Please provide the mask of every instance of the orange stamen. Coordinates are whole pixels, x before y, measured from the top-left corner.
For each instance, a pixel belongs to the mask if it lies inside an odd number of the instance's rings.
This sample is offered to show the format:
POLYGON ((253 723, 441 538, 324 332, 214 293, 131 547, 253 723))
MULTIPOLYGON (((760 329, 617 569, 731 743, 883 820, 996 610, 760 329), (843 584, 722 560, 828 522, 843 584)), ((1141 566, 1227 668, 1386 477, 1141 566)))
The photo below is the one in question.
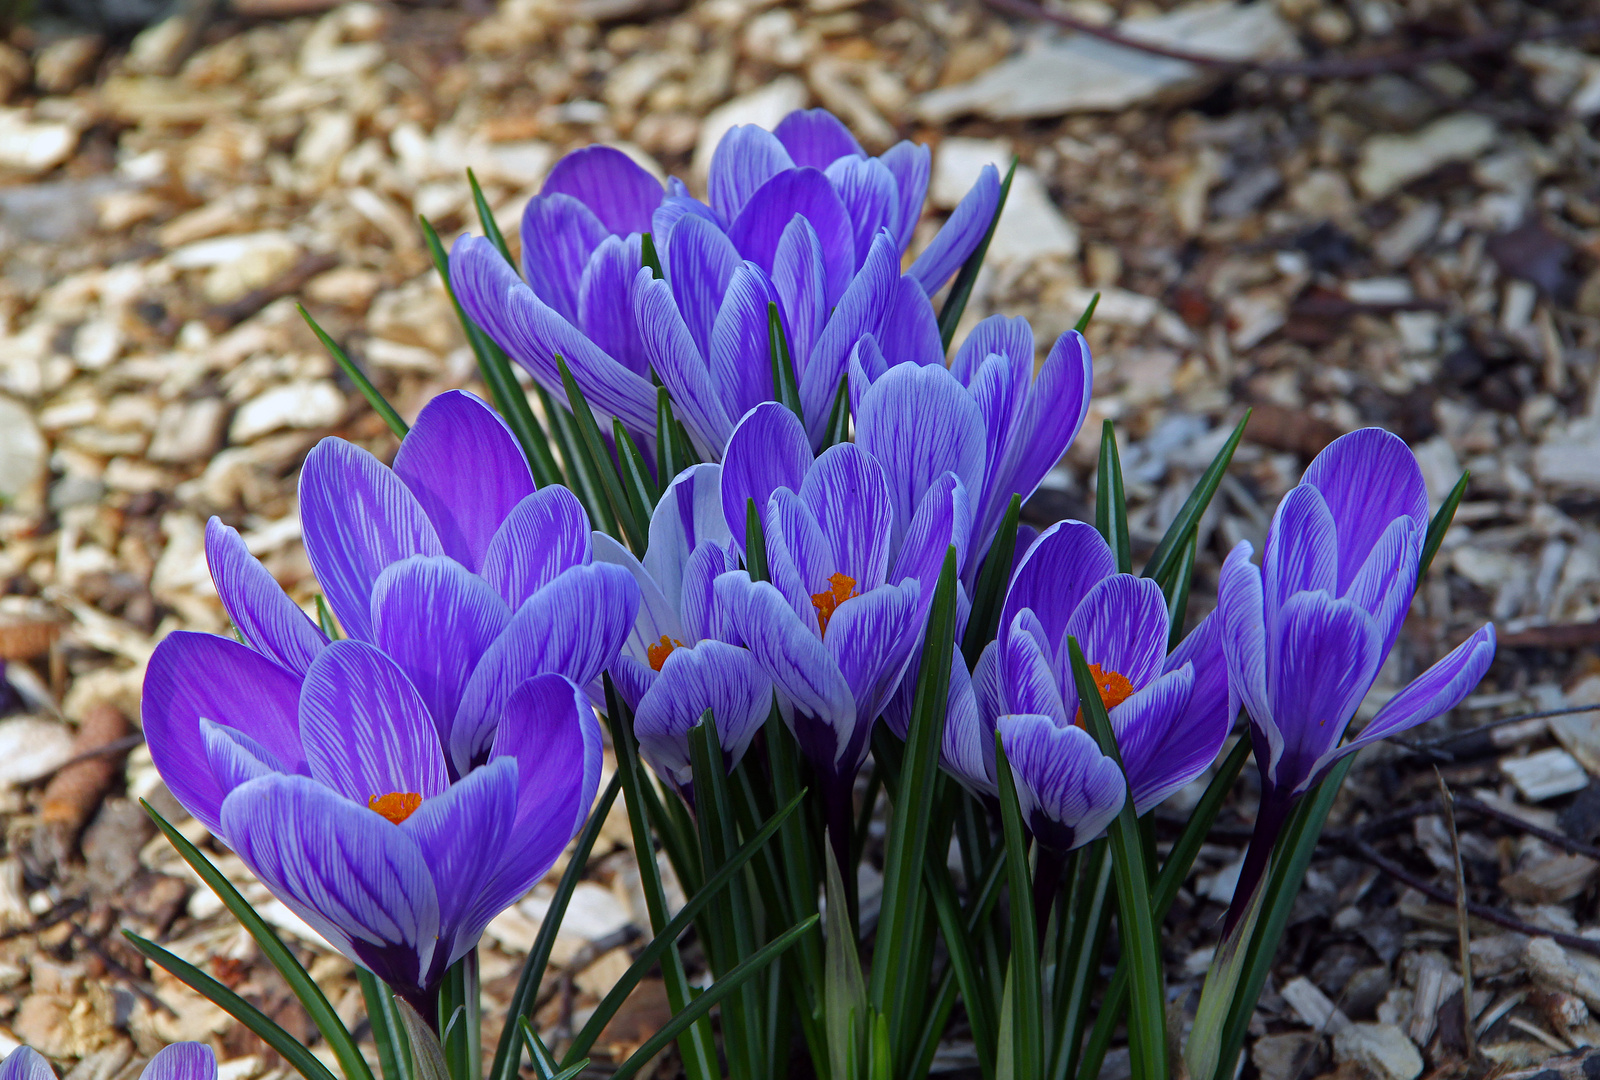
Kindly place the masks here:
POLYGON ((825 635, 830 620, 841 603, 857 595, 855 579, 841 573, 835 573, 829 577, 830 589, 810 596, 818 614, 818 620, 821 633, 825 635))
POLYGON ((377 795, 369 796, 368 807, 395 824, 400 824, 419 808, 423 800, 421 794, 406 792, 393 792, 381 796, 377 795))
POLYGON ((675 648, 683 646, 682 642, 663 635, 658 644, 652 644, 647 647, 647 657, 651 667, 655 671, 660 672, 667 658, 675 648))
MULTIPOLYGON (((1090 664, 1089 668, 1104 706, 1108 711, 1126 700, 1134 694, 1134 688, 1126 677, 1114 671, 1107 672, 1098 664, 1090 664)), ((1080 704, 1074 722, 1076 726, 1087 729, 1080 704)))

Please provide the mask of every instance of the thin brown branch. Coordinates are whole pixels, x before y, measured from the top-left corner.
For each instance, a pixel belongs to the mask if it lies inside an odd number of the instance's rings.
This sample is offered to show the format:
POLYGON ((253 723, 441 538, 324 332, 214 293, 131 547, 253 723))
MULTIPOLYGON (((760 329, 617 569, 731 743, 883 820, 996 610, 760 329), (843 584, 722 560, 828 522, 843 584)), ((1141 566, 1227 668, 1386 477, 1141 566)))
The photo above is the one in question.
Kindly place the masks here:
MULTIPOLYGON (((1467 911, 1473 916, 1507 929, 1533 937, 1548 937, 1565 947, 1600 957, 1600 941, 1533 925, 1495 908, 1468 900, 1466 904, 1467 911)), ((1458 897, 1420 878, 1384 855, 1369 843, 1359 840, 1345 840, 1340 844, 1349 851, 1401 883, 1440 903, 1452 906, 1458 905, 1458 897)))
POLYGON ((1455 800, 1441 773, 1436 766, 1435 773, 1441 794, 1444 816, 1451 841, 1455 876, 1459 962, 1463 983, 1462 991, 1464 1035, 1466 1046, 1466 1057, 1469 1061, 1476 1057, 1477 1049, 1474 1027, 1473 996, 1474 981, 1470 948, 1470 923, 1467 905, 1467 885, 1454 806, 1455 800))
POLYGON ((1331 78, 1361 78, 1384 73, 1411 70, 1431 63, 1460 60, 1480 54, 1503 52, 1523 42, 1556 38, 1569 39, 1600 33, 1600 16, 1542 27, 1499 30, 1429 46, 1362 57, 1335 57, 1307 60, 1258 60, 1222 57, 1130 38, 1121 32, 1060 11, 1048 10, 1028 0, 985 0, 994 9, 1020 17, 1052 22, 1120 47, 1231 74, 1257 73, 1276 77, 1331 78))

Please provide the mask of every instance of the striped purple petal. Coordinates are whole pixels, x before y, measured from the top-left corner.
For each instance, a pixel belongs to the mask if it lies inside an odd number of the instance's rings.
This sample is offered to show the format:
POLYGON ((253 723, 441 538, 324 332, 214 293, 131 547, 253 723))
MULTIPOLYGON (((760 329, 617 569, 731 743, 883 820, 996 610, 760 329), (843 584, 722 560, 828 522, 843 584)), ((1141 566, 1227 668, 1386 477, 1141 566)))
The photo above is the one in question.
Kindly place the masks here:
POLYGON ((1428 523, 1426 486, 1414 455, 1400 438, 1379 428, 1366 428, 1341 436, 1315 457, 1301 481, 1317 489, 1327 504, 1338 533, 1338 588, 1342 595, 1391 521, 1397 517, 1407 517, 1424 529, 1428 523))
POLYGON ((756 190, 730 225, 727 234, 740 254, 771 274, 776 250, 784 231, 795 214, 803 215, 817 232, 823 252, 827 300, 832 306, 843 294, 857 268, 853 227, 849 214, 827 177, 815 168, 800 168, 778 173, 756 190))
POLYGON ((625 235, 650 231, 652 215, 661 202, 664 194, 662 184, 625 153, 612 147, 597 145, 576 150, 564 156, 551 170, 540 189, 544 198, 554 194, 568 195, 583 202, 610 233, 625 235))
POLYGON ((670 392, 678 414, 686 424, 700 452, 714 458, 721 455, 733 423, 723 405, 718 387, 713 384, 704 352, 690 333, 666 281, 654 278, 648 268, 639 270, 634 286, 633 307, 650 363, 670 392))
POLYGON ((374 588, 373 611, 374 642, 402 670, 425 704, 442 745, 448 745, 455 715, 468 680, 484 654, 509 624, 513 610, 488 582, 446 557, 414 557, 387 568, 374 588))
POLYGON ((162 1049, 152 1058, 140 1075, 139 1080, 217 1080, 218 1068, 215 1054, 209 1045, 191 1041, 174 1043, 162 1049))
POLYGON ((721 500, 725 521, 731 536, 741 549, 745 546, 745 529, 748 501, 753 499, 758 512, 764 512, 773 491, 783 487, 797 492, 814 458, 803 426, 791 410, 775 402, 767 402, 754 407, 740 419, 729 437, 722 464, 721 500))
POLYGON ((549 486, 526 496, 511 510, 492 539, 484 559, 482 575, 509 605, 516 607, 570 567, 588 564, 592 559, 591 531, 586 512, 573 494, 565 487, 549 486))
POLYGON ((370 607, 373 584, 386 567, 413 555, 442 555, 446 553, 424 508, 402 479, 362 448, 332 436, 317 443, 305 460, 298 487, 306 553, 331 609, 348 635, 371 641, 370 607))
MULTIPOLYGON (((1169 622, 1165 599, 1155 580, 1118 573, 1095 583, 1067 621, 1066 633, 1077 640, 1087 662, 1124 676, 1136 691, 1145 687, 1161 673, 1166 656, 1169 622)), ((1064 652, 1059 659, 1063 682, 1073 679, 1069 660, 1064 652)))
POLYGON ((1093 526, 1071 520, 1059 522, 1046 529, 1027 550, 1013 576, 1001 614, 1000 627, 1010 626, 1018 613, 1031 608, 1041 625, 1052 654, 1063 649, 1068 620, 1095 585, 1116 572, 1115 561, 1105 540, 1093 526))
POLYGON ((1077 726, 1058 727, 1048 716, 1004 715, 996 723, 1014 778, 1023 817, 1039 841, 1061 851, 1072 850, 1099 836, 1116 816, 1126 799, 1126 783, 1115 762, 1101 753, 1093 738, 1077 726))
POLYGON ((642 244, 638 233, 626 237, 610 236, 598 246, 584 267, 579 287, 576 325, 607 355, 641 378, 649 378, 649 359, 633 310, 631 295, 632 283, 642 264, 642 244))
POLYGON ((1183 724, 1195 681, 1194 669, 1188 664, 1165 674, 1110 711, 1110 717, 1137 814, 1143 815, 1205 771, 1215 758, 1221 740, 1191 739, 1183 724))
POLYGON ((301 736, 311 775, 321 783, 365 808, 370 799, 393 793, 416 793, 426 799, 442 793, 449 783, 439 736, 425 703, 399 666, 372 645, 345 639, 328 646, 313 664, 302 688, 300 704, 301 736))
POLYGON ((783 144, 774 133, 753 124, 732 126, 720 139, 713 153, 708 174, 708 190, 711 207, 725 220, 732 221, 760 187, 778 173, 795 168, 796 164, 783 144))
POLYGON ((899 196, 894 177, 883 163, 876 159, 849 156, 839 159, 825 169, 825 173, 844 205, 853 225, 854 249, 858 263, 864 261, 872 240, 881 229, 888 229, 892 236, 898 236, 899 214, 899 196))
POLYGON ((302 676, 318 652, 328 643, 325 634, 287 595, 270 573, 250 554, 238 532, 213 516, 207 523, 205 537, 207 561, 215 586, 233 624, 247 643, 265 656, 302 676))
POLYGON ((772 132, 788 152, 796 166, 824 169, 839 158, 847 155, 864 156, 865 152, 846 126, 836 117, 825 109, 816 108, 807 110, 795 110, 784 117, 772 132))
POLYGON ((897 225, 894 238, 898 249, 904 251, 909 245, 922 214, 931 175, 931 152, 928 146, 902 140, 884 153, 879 159, 895 179, 898 200, 897 225))
POLYGON ((300 735, 299 706, 301 678, 242 644, 212 635, 180 631, 168 635, 157 645, 148 664, 141 702, 141 720, 155 765, 175 798, 209 829, 217 830, 224 793, 209 767, 200 726, 203 717, 243 732, 265 748, 280 767, 293 772, 307 771, 300 735))
POLYGON ((436 985, 445 968, 438 947, 442 934, 437 893, 424 856, 410 836, 375 812, 346 799, 309 777, 275 775, 256 780, 234 791, 223 806, 221 835, 272 892, 346 956, 377 974, 397 990, 414 996, 436 985))
POLYGON ((433 526, 445 553, 471 571, 479 571, 490 542, 511 510, 536 489, 526 457, 507 423, 486 403, 465 391, 451 390, 434 397, 421 411, 395 456, 393 471, 414 495, 433 526))
MULTIPOLYGON (((536 296, 569 323, 579 319, 582 275, 593 253, 612 232, 583 201, 564 192, 534 197, 525 207, 521 221, 522 269, 528 285, 536 296)), ((501 257, 491 246, 489 251, 497 258, 501 257)))
POLYGON ((27 1045, 17 1045, 0 1064, 0 1080, 56 1080, 55 1074, 45 1057, 27 1045))
POLYGON ((663 664, 659 677, 640 702, 633 721, 642 752, 658 774, 685 790, 689 788, 693 777, 687 736, 709 708, 728 770, 737 766, 772 708, 772 683, 747 650, 709 639, 694 646, 674 649, 663 664))
MULTIPOLYGON (((708 358, 711 383, 716 387, 729 420, 734 422, 757 404, 774 399, 769 324, 769 305, 779 301, 779 296, 772 284, 756 265, 745 260, 734 269, 712 327, 708 358)), ((785 328, 793 355, 796 335, 795 328, 785 319, 785 328)))
POLYGON ((922 287, 927 295, 932 296, 950 279, 974 251, 987 233, 999 202, 1000 178, 994 165, 985 165, 973 187, 962 199, 930 244, 917 258, 908 272, 922 287))

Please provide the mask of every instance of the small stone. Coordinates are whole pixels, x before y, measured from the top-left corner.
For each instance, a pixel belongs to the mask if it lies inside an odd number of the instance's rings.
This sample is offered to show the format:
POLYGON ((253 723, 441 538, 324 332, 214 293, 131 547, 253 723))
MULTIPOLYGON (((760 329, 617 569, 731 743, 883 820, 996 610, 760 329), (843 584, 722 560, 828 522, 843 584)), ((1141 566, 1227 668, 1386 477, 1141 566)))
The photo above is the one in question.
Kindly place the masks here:
POLYGON ((1374 1023, 1353 1023, 1335 1032, 1333 1039, 1334 1057, 1339 1062, 1353 1062, 1364 1067, 1378 1080, 1415 1080, 1423 1072, 1424 1062, 1417 1048, 1400 1028, 1392 1024, 1374 1023))
POLYGON ((209 397, 193 401, 171 403, 164 407, 157 421, 155 432, 146 454, 151 460, 169 464, 184 464, 207 459, 220 448, 227 414, 227 405, 221 398, 209 397))
POLYGON ((1533 461, 1535 474, 1543 483, 1600 492, 1600 421, 1582 420, 1549 429, 1545 442, 1535 450, 1533 461))
POLYGON ((65 161, 76 147, 79 134, 74 126, 57 122, 32 122, 26 109, 0 109, 0 168, 34 176, 46 172, 65 161))
POLYGON ((1478 114, 1458 113, 1440 119, 1415 133, 1403 135, 1377 135, 1366 141, 1357 173, 1357 183, 1369 198, 1380 199, 1449 162, 1473 159, 1489 148, 1496 138, 1497 129, 1492 120, 1478 114))
POLYGON ((364 308, 382 286, 382 276, 375 271, 354 267, 338 267, 317 276, 307 283, 306 294, 309 299, 319 303, 333 304, 353 308, 364 308))
POLYGON ((1444 213, 1438 203, 1429 201, 1417 204, 1380 235, 1374 243, 1374 252, 1382 262, 1391 267, 1399 267, 1411 259, 1437 232, 1444 213))
POLYGON ((8 43, 0 42, 0 105, 9 100, 15 93, 28 85, 32 76, 32 69, 26 54, 8 43))
POLYGON ((702 178, 708 175, 712 155, 722 136, 733 127, 752 123, 769 130, 790 113, 805 106, 807 95, 806 86, 799 78, 785 75, 773 80, 761 88, 731 100, 711 111, 702 122, 692 164, 693 172, 702 178))
POLYGON ((1540 937, 1528 940, 1522 960, 1537 983, 1578 996, 1593 1008, 1600 1008, 1600 965, 1591 958, 1567 951, 1553 939, 1540 937))
POLYGON ((35 80, 41 89, 50 94, 66 94, 83 84, 88 78, 104 47, 104 39, 97 35, 76 35, 53 42, 38 53, 35 60, 35 80))
POLYGON ((230 441, 243 444, 282 428, 324 428, 337 423, 343 416, 346 406, 345 397, 331 381, 316 380, 290 383, 272 388, 244 404, 235 415, 230 430, 230 441))
POLYGON ((1522 757, 1501 759, 1500 770, 1508 777, 1525 799, 1536 803, 1580 790, 1588 785, 1588 777, 1583 768, 1573 756, 1563 749, 1552 748, 1522 757))
POLYGON ((1320 1040, 1320 1035, 1303 1032, 1290 1032, 1284 1034, 1264 1036, 1256 1040, 1251 1049, 1251 1059, 1263 1080, 1297 1080, 1304 1072, 1320 1040))
POLYGON ((538 140, 490 143, 473 155, 475 172, 481 183, 499 182, 518 189, 529 189, 541 184, 555 158, 556 150, 550 143, 538 140))
POLYGON ((79 327, 73 337, 72 354, 74 361, 85 370, 99 370, 108 366, 121 354, 124 343, 124 335, 116 320, 107 318, 89 320, 79 327))
MULTIPOLYGON (((1005 207, 987 253, 995 262, 1025 262, 1041 258, 1073 259, 1081 246, 1078 231, 1058 210, 1040 178, 1030 167, 1018 165, 1005 207)), ((952 137, 942 141, 935 155, 929 191, 935 206, 952 209, 975 183, 984 165, 994 164, 1003 176, 1011 161, 1010 145, 1003 140, 987 140, 952 137)))
POLYGON ((1600 880, 1600 865, 1594 860, 1580 855, 1562 855, 1543 860, 1500 879, 1500 888, 1511 898, 1536 903, 1562 903, 1572 899, 1600 880))
POLYGON ((1319 220, 1336 220, 1349 218, 1355 212, 1356 204, 1348 183, 1341 172, 1319 169, 1310 172, 1293 186, 1289 193, 1290 204, 1302 213, 1319 220))
POLYGON ((0 721, 0 786, 27 784, 50 774, 73 756, 73 736, 71 730, 58 722, 25 716, 0 721))
POLYGON ((199 241, 187 245, 171 253, 168 258, 170 264, 179 270, 208 269, 203 288, 206 298, 215 303, 225 303, 274 282, 293 266, 300 254, 300 246, 280 231, 265 231, 199 241))
POLYGON ((48 447, 29 409, 10 398, 0 396, 0 504, 26 512, 34 512, 40 508, 48 454, 48 447))
POLYGON ((191 20, 175 14, 149 26, 136 35, 130 44, 122 65, 127 70, 143 74, 163 75, 169 73, 178 52, 190 34, 191 20))
MULTIPOLYGON (((970 82, 934 90, 921 97, 916 109, 922 120, 939 125, 963 114, 977 113, 996 120, 1058 116, 1071 113, 1115 111, 1156 100, 1171 101, 1192 97, 1214 83, 1215 75, 1186 62, 1137 51, 1081 34, 1041 45, 993 67, 970 82)), ((1230 59, 1290 58, 1300 53, 1292 30, 1269 5, 1207 2, 1186 5, 1158 17, 1127 19, 1118 29, 1129 38, 1230 59)))

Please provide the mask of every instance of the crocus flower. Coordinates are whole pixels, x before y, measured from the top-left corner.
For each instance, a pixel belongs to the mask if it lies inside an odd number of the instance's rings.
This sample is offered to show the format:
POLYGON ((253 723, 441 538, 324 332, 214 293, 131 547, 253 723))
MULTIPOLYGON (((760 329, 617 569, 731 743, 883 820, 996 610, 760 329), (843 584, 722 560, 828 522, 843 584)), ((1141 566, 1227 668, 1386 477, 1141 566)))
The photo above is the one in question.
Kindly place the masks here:
POLYGON ((699 202, 675 179, 663 199, 655 181, 617 151, 555 173, 525 217, 525 282, 485 239, 463 236, 451 251, 451 282, 465 309, 489 335, 551 390, 561 392, 557 356, 564 359, 593 406, 644 437, 654 432, 656 394, 649 377, 651 366, 671 393, 702 457, 719 458, 734 424, 753 404, 773 398, 768 304, 779 306, 813 446, 818 446, 851 348, 866 331, 911 353, 939 337, 928 295, 940 287, 980 243, 998 205, 999 177, 990 166, 906 275, 899 262, 921 211, 928 180, 928 150, 905 142, 878 158, 868 158, 838 120, 818 110, 790 115, 772 132, 750 126, 733 128, 720 143, 711 168, 709 203, 699 202), (605 213, 585 207, 575 176, 597 189, 614 182, 622 193, 605 213), (650 228, 666 278, 642 272, 638 233, 650 228), (655 206, 647 227, 640 219, 646 206, 655 206), (559 172, 562 191, 548 193, 559 172))
POLYGON ((1164 596, 1155 581, 1116 572, 1112 551, 1096 528, 1065 520, 1044 531, 1025 554, 1012 579, 1002 612, 1000 636, 986 648, 972 674, 977 708, 952 713, 946 730, 945 765, 972 788, 989 795, 995 792, 994 732, 1000 730, 1030 824, 1040 840, 1059 849, 1078 846, 1096 836, 1123 803, 1122 785, 1102 778, 1099 787, 1084 787, 1085 780, 1104 771, 1090 765, 1101 753, 1085 730, 1067 644, 1069 636, 1077 640, 1106 705, 1137 813, 1142 815, 1203 772, 1215 758, 1231 726, 1225 666, 1215 617, 1208 617, 1168 655, 1170 623, 1164 596))
POLYGON ((1027 501, 1076 435, 1086 417, 1092 383, 1092 362, 1086 341, 1076 330, 1062 334, 1035 375, 1033 333, 1026 319, 995 315, 981 321, 963 343, 948 370, 936 337, 913 355, 887 356, 876 333, 861 336, 850 354, 850 381, 857 442, 879 459, 892 481, 897 530, 904 530, 911 511, 932 480, 947 470, 959 476, 974 502, 968 581, 974 578, 1014 494, 1027 501))
POLYGON ((741 566, 741 555, 724 520, 721 499, 721 466, 701 463, 683 471, 664 493, 651 518, 648 547, 642 562, 605 533, 594 533, 595 559, 627 568, 638 583, 642 599, 634 626, 610 671, 620 693, 634 711, 634 726, 643 754, 657 772, 688 796, 692 774, 687 734, 710 708, 729 770, 737 765, 772 708, 772 683, 748 651, 720 640, 712 587, 717 575, 741 566))
POLYGON ((752 500, 761 513, 771 582, 754 582, 745 570, 729 571, 716 578, 714 590, 732 638, 748 648, 776 686, 782 715, 821 777, 835 845, 846 840, 850 784, 866 753, 871 726, 899 684, 921 634, 943 560, 952 543, 964 559, 968 512, 965 493, 955 476, 941 478, 918 508, 904 537, 897 541, 892 528, 891 492, 881 465, 855 444, 836 445, 814 459, 799 418, 781 405, 766 403, 751 410, 733 432, 723 466, 721 496, 728 529, 740 546, 745 542, 746 509, 752 500))
MULTIPOLYGON (((179 1042, 165 1047, 152 1058, 141 1072, 139 1080, 216 1080, 218 1071, 215 1054, 208 1045, 197 1042, 179 1042)), ((0 1064, 0 1080, 56 1080, 56 1075, 46 1058, 37 1051, 25 1045, 15 1048, 0 1064)))
POLYGON ((220 595, 244 642, 200 633, 172 633, 155 649, 144 684, 143 719, 155 764, 179 802, 234 850, 279 897, 348 956, 384 977, 421 1009, 446 967, 473 946, 486 921, 537 881, 586 817, 598 783, 601 737, 581 689, 611 663, 638 611, 638 586, 623 568, 592 563, 589 524, 574 496, 557 486, 535 491, 525 460, 505 424, 477 398, 452 392, 430 401, 401 445, 392 470, 349 442, 326 438, 307 458, 299 485, 305 546, 331 608, 350 638, 330 642, 247 552, 238 534, 213 519, 207 531, 208 560, 220 595))
POLYGON ((1426 486, 1414 456, 1401 438, 1372 427, 1342 436, 1319 454, 1277 508, 1268 533, 1261 568, 1251 564, 1251 544, 1241 541, 1226 559, 1220 580, 1217 612, 1235 711, 1241 702, 1249 716, 1263 793, 1255 834, 1236 890, 1231 926, 1254 889, 1293 802, 1321 780, 1338 760, 1369 744, 1425 722, 1454 707, 1479 682, 1494 656, 1495 631, 1488 623, 1391 699, 1355 738, 1340 745, 1346 729, 1373 684, 1411 605, 1428 521, 1426 486))

